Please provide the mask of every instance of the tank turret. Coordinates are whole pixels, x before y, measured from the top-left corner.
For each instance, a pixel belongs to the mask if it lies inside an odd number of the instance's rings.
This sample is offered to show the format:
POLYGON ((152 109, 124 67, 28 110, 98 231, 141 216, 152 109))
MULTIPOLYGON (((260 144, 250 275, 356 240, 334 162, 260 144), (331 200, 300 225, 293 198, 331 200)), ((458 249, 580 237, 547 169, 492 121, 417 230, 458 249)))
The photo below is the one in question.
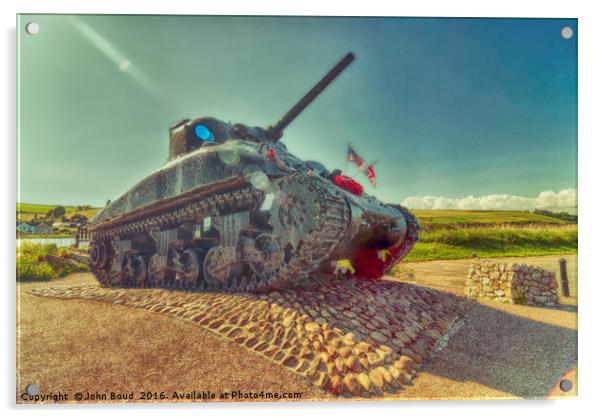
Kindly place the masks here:
POLYGON ((200 118, 193 121, 185 119, 173 125, 170 130, 169 160, 204 146, 220 144, 229 139, 240 139, 254 142, 275 143, 282 137, 284 129, 329 85, 333 82, 354 59, 354 55, 350 51, 302 98, 276 123, 266 129, 259 127, 251 127, 240 123, 231 125, 214 118, 200 118))

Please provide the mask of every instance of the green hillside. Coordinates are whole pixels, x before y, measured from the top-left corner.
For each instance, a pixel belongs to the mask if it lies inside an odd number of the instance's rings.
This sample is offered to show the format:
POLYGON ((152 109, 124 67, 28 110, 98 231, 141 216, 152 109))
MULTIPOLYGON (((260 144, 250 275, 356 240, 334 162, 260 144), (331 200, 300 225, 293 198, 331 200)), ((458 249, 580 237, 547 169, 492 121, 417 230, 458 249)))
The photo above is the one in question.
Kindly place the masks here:
MULTIPOLYGON (((27 203, 17 203, 16 208, 18 220, 23 221, 28 221, 32 219, 37 215, 38 218, 44 217, 49 211, 61 205, 31 204, 27 203)), ((66 216, 70 217, 76 214, 80 214, 90 219, 101 209, 97 208, 80 209, 76 206, 63 206, 66 210, 66 216)))
POLYGON ((565 254, 575 254, 578 248, 578 224, 551 216, 524 211, 488 211, 466 210, 411 210, 417 217, 421 227, 420 240, 406 258, 405 262, 483 257, 497 257, 565 254))
POLYGON ((501 211, 457 210, 412 210, 419 220, 421 224, 428 225, 459 225, 482 224, 512 224, 517 225, 524 224, 551 224, 562 225, 570 223, 564 220, 526 211, 501 211))

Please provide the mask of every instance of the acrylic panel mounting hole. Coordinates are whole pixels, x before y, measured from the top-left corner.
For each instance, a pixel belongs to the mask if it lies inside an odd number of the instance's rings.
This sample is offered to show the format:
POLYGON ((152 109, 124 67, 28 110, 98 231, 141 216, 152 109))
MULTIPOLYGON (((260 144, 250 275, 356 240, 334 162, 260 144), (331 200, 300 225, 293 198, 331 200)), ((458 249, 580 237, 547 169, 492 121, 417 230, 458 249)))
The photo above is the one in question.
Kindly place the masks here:
POLYGON ((25 29, 28 34, 32 35, 36 35, 39 31, 39 25, 35 22, 30 22, 26 24, 25 29))

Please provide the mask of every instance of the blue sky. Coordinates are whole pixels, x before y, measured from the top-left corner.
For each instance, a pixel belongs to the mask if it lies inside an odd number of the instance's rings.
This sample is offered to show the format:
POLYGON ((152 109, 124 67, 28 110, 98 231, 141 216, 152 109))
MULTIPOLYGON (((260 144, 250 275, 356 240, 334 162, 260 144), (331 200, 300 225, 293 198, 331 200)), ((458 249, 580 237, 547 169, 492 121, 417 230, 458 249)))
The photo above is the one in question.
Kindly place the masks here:
POLYGON ((103 205, 109 197, 113 199, 166 161, 168 125, 184 117, 213 116, 229 121, 265 126, 275 121, 348 51, 353 51, 357 59, 286 131, 282 141, 299 157, 322 161, 329 169, 344 168, 348 142, 369 161, 377 160, 378 187, 369 191, 384 200, 396 203, 415 196, 442 196, 453 199, 496 194, 535 198, 543 191, 576 190, 577 126, 577 20, 569 19, 314 18, 151 16, 21 16, 19 23, 19 67, 20 201, 34 203, 103 205), (24 34, 23 26, 30 21, 39 22, 40 32, 34 36, 24 34), (562 27, 571 27, 575 35, 569 40, 559 35, 562 27))

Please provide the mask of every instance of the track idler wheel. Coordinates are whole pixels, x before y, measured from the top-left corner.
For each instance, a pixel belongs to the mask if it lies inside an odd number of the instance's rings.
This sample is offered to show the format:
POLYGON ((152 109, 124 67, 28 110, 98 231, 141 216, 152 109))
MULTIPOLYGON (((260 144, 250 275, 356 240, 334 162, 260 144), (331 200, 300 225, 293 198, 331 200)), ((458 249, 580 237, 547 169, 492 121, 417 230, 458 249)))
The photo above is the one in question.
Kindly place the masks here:
POLYGON ((97 241, 92 244, 90 250, 90 257, 93 267, 97 269, 102 269, 106 265, 108 256, 107 251, 106 245, 104 241, 97 241))

